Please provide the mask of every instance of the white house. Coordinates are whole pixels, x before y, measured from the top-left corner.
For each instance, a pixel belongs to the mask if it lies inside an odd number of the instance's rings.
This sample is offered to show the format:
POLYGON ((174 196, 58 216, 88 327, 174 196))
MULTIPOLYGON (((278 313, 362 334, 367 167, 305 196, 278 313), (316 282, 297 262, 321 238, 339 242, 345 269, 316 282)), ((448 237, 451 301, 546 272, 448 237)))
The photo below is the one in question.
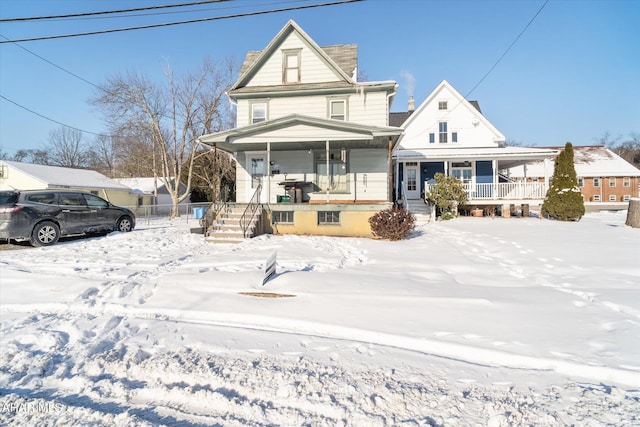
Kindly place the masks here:
MULTIPOLYGON (((170 211, 172 204, 172 198, 165 184, 161 178, 147 177, 134 177, 130 178, 116 178, 114 180, 132 189, 138 194, 146 198, 150 201, 143 204, 147 205, 152 205, 160 208, 155 212, 170 211)), ((186 190, 186 186, 180 182, 180 188, 181 194, 186 190)), ((181 204, 185 205, 190 203, 190 199, 188 196, 181 204)))
POLYGON ((422 198, 435 174, 439 172, 455 177, 462 181, 468 194, 471 205, 498 204, 503 202, 535 204, 541 202, 547 190, 545 183, 518 186, 508 182, 501 174, 504 170, 533 161, 547 162, 557 154, 557 150, 516 147, 501 147, 506 137, 483 115, 477 102, 466 100, 448 81, 442 81, 401 126, 405 129, 394 150, 396 177, 394 187, 397 194, 410 200, 422 198))
POLYGON ((391 205, 391 150, 402 130, 388 125, 388 114, 398 85, 393 81, 359 82, 357 78, 357 46, 352 44, 321 47, 293 21, 289 21, 263 50, 248 52, 238 78, 228 94, 232 102, 237 105, 237 128, 201 137, 200 142, 231 154, 236 161, 236 203, 269 203, 269 209, 264 212, 273 233, 287 233, 341 235, 371 235, 367 218, 391 205))

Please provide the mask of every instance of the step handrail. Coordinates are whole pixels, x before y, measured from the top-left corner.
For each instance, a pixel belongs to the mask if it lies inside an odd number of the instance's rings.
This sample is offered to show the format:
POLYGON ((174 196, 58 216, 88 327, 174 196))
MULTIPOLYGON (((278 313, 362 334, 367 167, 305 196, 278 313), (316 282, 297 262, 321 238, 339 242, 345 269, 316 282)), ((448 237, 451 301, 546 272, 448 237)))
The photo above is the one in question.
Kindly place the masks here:
POLYGON ((247 238, 249 236, 248 229, 250 224, 252 223, 256 213, 260 205, 260 195, 262 188, 262 183, 259 183, 256 189, 243 213, 240 219, 240 226, 243 233, 244 238, 247 238))
POLYGON ((215 220, 219 215, 221 211, 226 211, 228 208, 228 202, 215 201, 210 204, 205 211, 204 215, 201 221, 201 225, 203 226, 203 230, 206 237, 208 229, 213 225, 215 220))

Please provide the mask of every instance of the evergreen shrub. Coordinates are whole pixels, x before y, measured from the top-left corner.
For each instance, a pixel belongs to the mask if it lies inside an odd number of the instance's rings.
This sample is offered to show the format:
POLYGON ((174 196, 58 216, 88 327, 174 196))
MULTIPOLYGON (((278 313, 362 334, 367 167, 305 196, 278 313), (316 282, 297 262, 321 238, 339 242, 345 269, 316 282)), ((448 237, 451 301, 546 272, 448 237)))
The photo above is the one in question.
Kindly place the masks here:
POLYGON ((458 179, 453 176, 447 176, 441 173, 436 173, 434 177, 436 183, 432 185, 430 190, 426 195, 426 199, 430 202, 436 205, 441 213, 441 219, 445 220, 453 218, 457 216, 457 212, 458 206, 462 206, 466 204, 468 199, 462 183, 458 179))
POLYGON ((384 210, 377 213, 369 219, 370 226, 373 233, 376 237, 393 241, 401 240, 407 238, 415 226, 416 219, 414 214, 402 208, 396 207, 384 210))
POLYGON ((554 172, 551 186, 547 192, 541 210, 542 216, 552 219, 564 221, 575 221, 580 220, 585 213, 584 201, 578 183, 575 169, 573 148, 571 143, 567 142, 564 149, 559 153, 555 161, 554 168, 554 172))

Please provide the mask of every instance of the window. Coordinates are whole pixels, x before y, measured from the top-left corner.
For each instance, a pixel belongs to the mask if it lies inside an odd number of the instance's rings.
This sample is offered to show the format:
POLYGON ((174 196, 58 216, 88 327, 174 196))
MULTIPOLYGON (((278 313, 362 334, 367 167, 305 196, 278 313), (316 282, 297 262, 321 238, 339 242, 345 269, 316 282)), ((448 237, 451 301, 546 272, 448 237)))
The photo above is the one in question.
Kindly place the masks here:
POLYGON ((266 103, 252 103, 251 106, 251 123, 253 124, 266 121, 267 115, 267 107, 266 103))
POLYGON ((85 198, 88 206, 94 207, 98 207, 107 208, 108 206, 108 202, 101 198, 93 195, 86 195, 85 198))
POLYGON ((630 177, 624 177, 623 180, 623 187, 627 187, 627 188, 631 186, 631 181, 630 177))
POLYGON ((582 177, 578 177, 578 185, 579 187, 583 187, 584 185, 584 178, 582 177))
POLYGON ((616 200, 616 195, 609 195, 609 201, 611 202, 615 202, 616 200))
POLYGON ((294 212, 292 211, 273 211, 272 214, 272 223, 275 224, 293 224, 294 222, 294 212))
POLYGON ((85 199, 83 194, 77 193, 61 193, 60 198, 60 204, 68 206, 86 206, 85 199))
POLYGON ((593 186, 596 187, 600 187, 600 178, 594 177, 593 180, 593 186))
POLYGON ((346 100, 342 99, 343 100, 329 100, 329 118, 337 120, 346 120, 346 100))
POLYGON ((25 199, 30 202, 40 203, 47 204, 55 204, 56 200, 56 194, 54 193, 33 193, 35 194, 28 195, 25 199))
POLYGON ((329 150, 328 169, 327 171, 327 162, 326 151, 318 152, 315 159, 316 184, 322 192, 328 190, 332 192, 343 193, 349 193, 348 164, 348 153, 346 149, 340 150, 329 150))
POLYGON ((340 211, 318 211, 318 225, 340 225, 340 211))
POLYGON ((442 143, 447 143, 448 141, 447 126, 447 122, 440 122, 439 125, 439 142, 442 143))
POLYGON ((629 201, 630 199, 630 195, 623 195, 623 201, 629 201))
POLYGON ((283 83, 286 84, 296 83, 300 83, 300 50, 287 50, 283 52, 283 83))
POLYGON ((593 201, 598 202, 600 201, 600 195, 594 195, 593 197, 593 201))
POLYGON ((435 134, 433 133, 429 133, 429 143, 435 143, 435 134))
POLYGON ((452 163, 451 175, 453 176, 464 184, 472 183, 472 167, 470 162, 464 162, 460 163, 452 163))
POLYGON ((458 141, 458 136, 457 132, 452 132, 452 136, 451 140, 452 138, 452 143, 457 143, 458 141))
POLYGON ((438 105, 438 109, 441 110, 446 110, 448 109, 448 105, 447 101, 439 101, 438 105))
POLYGON ((265 166, 265 162, 264 158, 258 157, 254 158, 251 158, 250 163, 251 185, 251 189, 257 188, 260 183, 261 183, 266 171, 265 166))
POLYGON ((609 187, 616 187, 616 178, 614 177, 610 177, 609 180, 609 187))

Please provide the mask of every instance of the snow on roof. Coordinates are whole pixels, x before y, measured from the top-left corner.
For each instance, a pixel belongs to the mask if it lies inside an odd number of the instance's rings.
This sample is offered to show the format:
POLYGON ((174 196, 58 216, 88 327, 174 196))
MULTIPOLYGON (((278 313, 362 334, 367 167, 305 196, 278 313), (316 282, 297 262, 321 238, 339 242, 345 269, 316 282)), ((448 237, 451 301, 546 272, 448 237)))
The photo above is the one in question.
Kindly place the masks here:
POLYGON ((80 186, 85 188, 116 189, 129 190, 128 187, 96 171, 84 169, 77 169, 64 167, 34 164, 3 160, 3 163, 41 181, 48 187, 76 187, 80 186))
POLYGON ((124 185, 140 192, 144 194, 154 194, 154 190, 157 184, 158 194, 168 194, 168 190, 166 189, 166 185, 160 177, 156 178, 152 177, 134 177, 130 178, 120 178, 114 179, 124 185))
MULTIPOLYGON (((577 176, 584 177, 631 176, 640 176, 640 170, 604 146, 573 146, 574 156, 574 163, 577 176)), ((534 162, 527 165, 526 177, 540 177, 544 176, 544 166, 543 162, 534 162)), ((515 177, 524 177, 524 170, 522 166, 510 169, 510 176, 515 177)), ((560 150, 564 147, 546 147, 560 150)), ((553 171, 553 164, 551 164, 551 170, 547 173, 551 174, 553 171)))

